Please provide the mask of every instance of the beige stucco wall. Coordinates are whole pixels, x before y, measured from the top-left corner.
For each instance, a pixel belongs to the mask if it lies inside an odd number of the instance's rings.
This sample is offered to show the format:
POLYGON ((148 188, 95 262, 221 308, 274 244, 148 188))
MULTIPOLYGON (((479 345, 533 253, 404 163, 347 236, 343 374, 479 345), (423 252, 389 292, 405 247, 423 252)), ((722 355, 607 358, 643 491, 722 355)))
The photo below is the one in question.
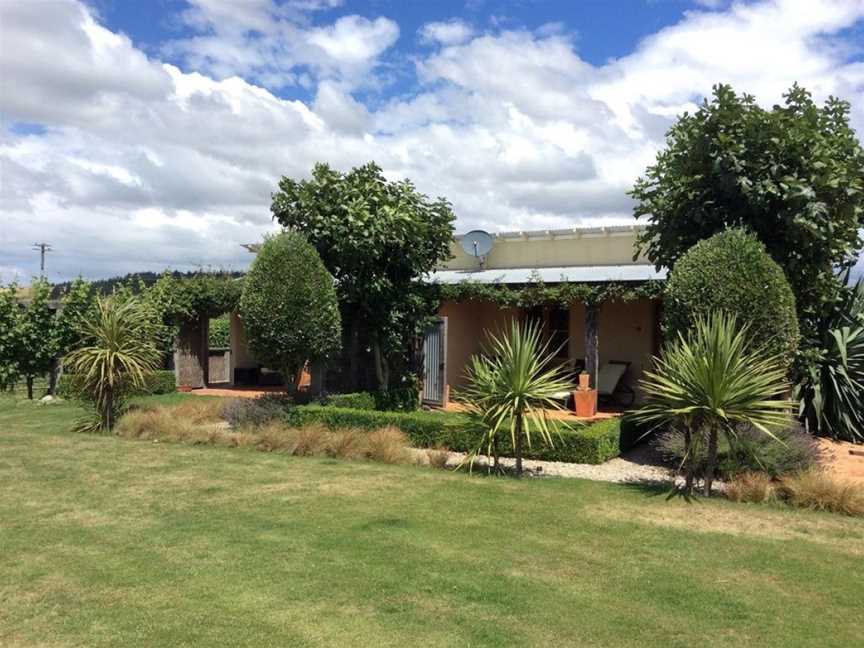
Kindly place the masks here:
MULTIPOLYGON (((656 323, 656 305, 647 299, 630 302, 608 302, 601 307, 599 322, 599 355, 601 363, 614 360, 631 362, 631 366, 625 381, 638 392, 636 383, 650 363, 650 358, 655 351, 656 323)), ((483 302, 446 302, 440 309, 440 314, 447 317, 447 340, 446 379, 452 391, 457 389, 465 384, 464 371, 470 356, 481 351, 487 331, 500 331, 515 317, 520 317, 520 309, 502 308, 493 303, 483 302)), ((584 308, 580 303, 570 308, 569 336, 569 356, 574 360, 584 358, 584 308)))
MULTIPOLYGON (((626 265, 635 263, 648 264, 644 258, 633 260, 634 246, 637 234, 635 230, 622 231, 558 234, 543 238, 537 235, 521 238, 496 237, 491 251, 485 260, 484 268, 532 268, 574 265, 626 265)), ((452 257, 442 268, 457 270, 478 268, 478 260, 464 252, 459 241, 453 241, 451 248, 452 257)))
POLYGON ((485 302, 446 302, 440 307, 439 314, 447 318, 446 381, 452 391, 465 384, 464 373, 470 356, 479 352, 487 339, 487 332, 501 332, 518 313, 518 309, 502 308, 493 303, 485 302))

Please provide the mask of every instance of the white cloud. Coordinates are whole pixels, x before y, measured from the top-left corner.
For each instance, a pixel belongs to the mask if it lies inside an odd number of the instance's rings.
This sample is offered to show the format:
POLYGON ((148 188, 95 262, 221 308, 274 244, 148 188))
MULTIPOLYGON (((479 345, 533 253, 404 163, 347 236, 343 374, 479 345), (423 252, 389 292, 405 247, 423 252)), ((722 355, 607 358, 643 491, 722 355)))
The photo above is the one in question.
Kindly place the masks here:
POLYGON ((241 266, 249 256, 238 246, 273 228, 269 212, 270 195, 280 175, 303 177, 318 160, 344 169, 374 158, 390 177, 410 177, 425 193, 447 196, 454 204, 460 229, 542 228, 630 220, 632 206, 625 192, 654 156, 676 114, 693 107, 718 81, 728 82, 771 106, 796 79, 822 100, 831 92, 853 102, 855 125, 864 128, 864 63, 853 61, 854 46, 842 32, 864 18, 864 1, 796 3, 790 0, 736 5, 725 11, 690 11, 682 21, 643 40, 632 54, 598 67, 581 60, 570 37, 560 30, 493 32, 444 42, 416 59, 417 88, 381 105, 363 102, 361 88, 381 82, 376 66, 399 33, 393 21, 345 16, 321 27, 309 23, 308 12, 329 2, 297 3, 197 1, 185 20, 200 22, 201 36, 169 46, 185 54, 183 69, 146 56, 127 37, 105 30, 85 7, 74 0, 58 0, 52 12, 35 12, 32 3, 0 3, 0 114, 13 121, 44 124, 45 132, 0 130, 0 274, 33 272, 39 257, 28 249, 34 240, 48 239, 57 250, 48 260, 52 278, 201 265, 241 266), (282 100, 264 85, 298 81, 305 74, 315 98, 309 102, 282 100), (228 9, 235 10, 235 28, 213 28, 228 9))
POLYGON ((161 49, 166 56, 182 59, 189 68, 221 78, 240 75, 271 89, 307 84, 307 75, 302 70, 307 67, 315 77, 338 79, 343 85, 362 86, 369 72, 377 65, 379 56, 394 44, 399 35, 398 24, 384 17, 370 19, 355 15, 342 16, 331 24, 316 27, 309 24, 308 13, 340 5, 339 0, 317 0, 280 4, 267 0, 191 0, 193 6, 183 14, 184 22, 198 34, 165 43, 161 49))
POLYGON ((431 22, 424 25, 419 32, 422 40, 429 43, 436 43, 444 45, 451 45, 464 43, 474 34, 474 30, 470 25, 463 21, 458 19, 450 19, 452 20, 441 22, 431 22))

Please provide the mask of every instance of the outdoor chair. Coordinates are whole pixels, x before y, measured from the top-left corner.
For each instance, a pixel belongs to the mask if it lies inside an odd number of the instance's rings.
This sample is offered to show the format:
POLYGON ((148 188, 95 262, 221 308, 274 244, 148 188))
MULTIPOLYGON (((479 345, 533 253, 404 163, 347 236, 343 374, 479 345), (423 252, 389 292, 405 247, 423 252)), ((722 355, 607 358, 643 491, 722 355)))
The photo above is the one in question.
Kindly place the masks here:
POLYGON ((602 402, 611 402, 626 407, 632 405, 635 399, 635 391, 622 381, 630 366, 631 362, 621 361, 610 361, 602 364, 598 371, 597 381, 598 399, 602 402))

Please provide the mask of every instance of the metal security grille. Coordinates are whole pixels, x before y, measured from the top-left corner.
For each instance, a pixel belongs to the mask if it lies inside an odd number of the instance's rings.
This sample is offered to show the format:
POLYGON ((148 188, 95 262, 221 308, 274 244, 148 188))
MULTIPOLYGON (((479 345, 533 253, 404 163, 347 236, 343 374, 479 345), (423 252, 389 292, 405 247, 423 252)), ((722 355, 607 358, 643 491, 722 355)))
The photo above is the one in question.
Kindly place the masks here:
POLYGON ((440 405, 444 404, 445 341, 446 321, 442 319, 435 322, 426 335, 424 342, 424 363, 422 399, 424 403, 440 405))

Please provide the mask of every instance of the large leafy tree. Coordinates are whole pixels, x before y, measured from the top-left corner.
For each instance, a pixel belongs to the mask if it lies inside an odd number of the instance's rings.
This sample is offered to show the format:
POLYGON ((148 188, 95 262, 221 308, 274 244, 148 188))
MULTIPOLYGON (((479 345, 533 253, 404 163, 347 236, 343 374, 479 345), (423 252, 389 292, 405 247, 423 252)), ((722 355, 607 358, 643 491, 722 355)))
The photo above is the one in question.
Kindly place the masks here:
POLYGON ((450 204, 443 198, 432 200, 417 191, 410 181, 388 181, 377 164, 370 163, 343 174, 324 164, 315 165, 309 180, 281 179, 271 207, 274 218, 284 226, 302 232, 317 249, 327 268, 335 277, 345 326, 349 329, 355 367, 357 350, 367 342, 372 349, 378 387, 385 390, 398 386, 416 366, 412 365, 415 339, 422 335, 435 308, 422 284, 421 278, 449 256, 454 217, 450 204))
POLYGON ((716 85, 712 96, 693 114, 683 114, 667 134, 666 146, 630 193, 636 200, 635 217, 649 219, 648 227, 639 240, 639 247, 655 265, 671 267, 695 243, 727 228, 743 226, 756 234, 774 260, 782 266, 795 292, 801 331, 811 339, 824 308, 839 299, 841 288, 835 268, 853 263, 862 245, 860 230, 864 225, 864 150, 849 123, 850 104, 832 97, 821 107, 814 103, 809 92, 795 84, 785 96, 785 105, 762 109, 749 94, 737 95, 729 85, 716 85))
POLYGON ((284 232, 266 239, 247 274, 240 303, 240 312, 251 351, 258 360, 269 367, 280 369, 289 387, 295 389, 299 383, 300 372, 306 363, 324 360, 338 352, 340 344, 340 316, 333 278, 324 266, 316 250, 299 232, 284 232))
POLYGON ((33 400, 33 391, 34 379, 49 372, 56 357, 58 348, 55 321, 55 312, 50 300, 51 292, 50 284, 44 278, 33 281, 30 290, 30 298, 24 310, 20 314, 15 331, 18 370, 26 381, 28 398, 33 400))

